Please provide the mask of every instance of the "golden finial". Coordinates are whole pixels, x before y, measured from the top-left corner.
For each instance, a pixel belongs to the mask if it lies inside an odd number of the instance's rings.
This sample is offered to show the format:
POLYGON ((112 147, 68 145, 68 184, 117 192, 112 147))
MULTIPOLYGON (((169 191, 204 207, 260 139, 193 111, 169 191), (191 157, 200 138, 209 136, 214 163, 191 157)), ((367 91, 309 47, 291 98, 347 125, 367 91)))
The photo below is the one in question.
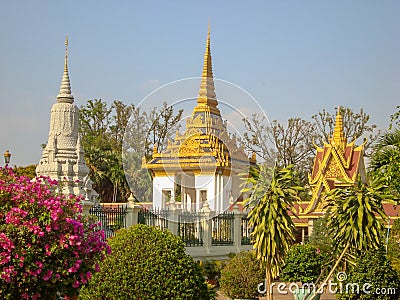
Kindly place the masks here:
MULTIPOLYGON (((201 83, 200 85, 199 96, 197 100, 198 104, 206 105, 212 114, 220 115, 219 109, 217 107, 218 104, 216 99, 214 83, 213 77, 212 64, 210 41, 210 21, 208 24, 208 28, 206 46, 204 57, 204 61, 202 73, 201 83)), ((200 109, 198 109, 203 111, 204 107, 200 109)))
POLYGON ((210 39, 210 16, 208 19, 208 34, 207 35, 209 41, 210 39))
POLYGON ((340 146, 340 148, 344 148, 346 146, 347 142, 347 140, 346 140, 343 128, 343 119, 341 113, 341 106, 339 106, 337 110, 337 116, 336 114, 335 124, 333 132, 332 143, 333 144, 337 146, 340 146))
POLYGON ((65 42, 66 51, 68 51, 68 44, 69 46, 68 39, 68 35, 66 35, 65 42))

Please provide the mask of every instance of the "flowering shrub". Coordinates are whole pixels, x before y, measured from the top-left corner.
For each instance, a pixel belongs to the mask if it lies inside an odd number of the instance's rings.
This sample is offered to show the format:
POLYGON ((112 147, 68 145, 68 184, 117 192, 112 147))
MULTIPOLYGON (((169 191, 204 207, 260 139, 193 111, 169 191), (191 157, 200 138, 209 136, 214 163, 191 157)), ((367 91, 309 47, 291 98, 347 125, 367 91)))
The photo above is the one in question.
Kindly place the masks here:
POLYGON ((80 202, 83 198, 72 195, 66 196, 56 193, 57 182, 44 177, 38 178, 33 182, 27 177, 16 177, 10 168, 0 168, 0 299, 50 299, 59 296, 72 296, 77 295, 80 287, 88 282, 94 272, 99 271, 98 261, 104 259, 105 253, 111 251, 104 241, 104 232, 97 230, 100 225, 88 216, 83 216, 80 202))

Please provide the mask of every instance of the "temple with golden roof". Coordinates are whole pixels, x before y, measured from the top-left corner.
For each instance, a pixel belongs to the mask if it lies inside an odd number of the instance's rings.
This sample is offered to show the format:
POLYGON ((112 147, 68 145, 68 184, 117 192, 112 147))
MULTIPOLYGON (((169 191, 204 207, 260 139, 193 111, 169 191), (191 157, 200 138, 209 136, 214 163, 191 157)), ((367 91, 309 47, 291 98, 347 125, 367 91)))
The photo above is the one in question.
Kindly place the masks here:
POLYGON ((211 210, 222 212, 229 208, 231 203, 242 197, 240 190, 240 175, 251 163, 255 162, 255 157, 249 158, 242 147, 238 147, 235 137, 229 134, 226 122, 222 119, 216 96, 213 76, 210 43, 210 29, 208 29, 204 62, 197 102, 190 117, 186 120, 186 127, 183 133, 177 132, 174 139, 169 141, 165 150, 160 152, 155 146, 151 159, 144 162, 144 167, 149 170, 153 178, 153 208, 165 208, 171 203, 180 205, 183 210, 194 211, 201 209, 206 203, 211 210))
MULTIPOLYGON (((355 146, 355 141, 348 143, 343 130, 343 119, 340 107, 338 107, 333 134, 329 141, 323 144, 323 148, 316 146, 316 155, 313 167, 312 172, 309 176, 309 183, 311 190, 311 200, 302 202, 297 206, 298 218, 293 217, 294 222, 298 229, 298 241, 303 240, 312 233, 314 220, 324 215, 325 212, 324 208, 326 204, 324 197, 324 192, 329 192, 333 189, 351 186, 355 183, 360 174, 362 182, 367 182, 366 172, 363 158, 364 152, 364 143, 359 146, 355 146)), ((397 216, 399 210, 391 204, 387 203, 382 204, 388 216, 392 217, 397 216)))
POLYGON ((348 144, 343 129, 343 119, 340 107, 338 107, 332 138, 321 147, 316 146, 316 155, 313 167, 312 172, 309 176, 309 183, 311 190, 311 200, 300 202, 297 208, 298 214, 298 218, 294 217, 293 220, 296 226, 299 230, 299 234, 298 240, 303 240, 312 233, 314 220, 324 215, 325 211, 324 208, 326 203, 324 199, 324 192, 328 192, 335 188, 345 187, 353 185, 357 179, 358 175, 361 175, 362 180, 366 182, 366 173, 363 156, 364 148, 364 143, 357 147, 354 140, 348 144))

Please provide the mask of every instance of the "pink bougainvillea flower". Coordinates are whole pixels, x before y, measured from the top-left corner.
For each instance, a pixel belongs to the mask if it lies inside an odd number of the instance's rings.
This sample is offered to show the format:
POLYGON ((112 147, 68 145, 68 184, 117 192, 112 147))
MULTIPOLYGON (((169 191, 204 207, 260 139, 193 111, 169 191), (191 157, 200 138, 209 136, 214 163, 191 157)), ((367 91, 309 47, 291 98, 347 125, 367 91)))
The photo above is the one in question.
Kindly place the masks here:
POLYGON ((18 177, 14 175, 11 168, 0 168, 0 224, 1 228, 0 237, 0 299, 8 298, 15 299, 55 299, 58 291, 63 290, 66 295, 76 295, 76 289, 87 283, 93 273, 99 270, 97 262, 105 257, 105 254, 110 252, 110 248, 104 241, 104 232, 99 230, 99 224, 87 216, 82 216, 81 196, 65 196, 56 192, 61 190, 58 186, 58 182, 42 176, 37 178, 33 181, 26 177, 18 177))

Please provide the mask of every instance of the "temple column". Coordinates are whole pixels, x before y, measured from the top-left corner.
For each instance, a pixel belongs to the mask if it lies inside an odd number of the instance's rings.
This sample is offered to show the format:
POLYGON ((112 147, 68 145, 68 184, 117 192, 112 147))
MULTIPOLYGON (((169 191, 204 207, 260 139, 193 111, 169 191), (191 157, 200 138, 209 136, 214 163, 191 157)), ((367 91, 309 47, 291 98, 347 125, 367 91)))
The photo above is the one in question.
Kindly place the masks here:
POLYGON ((214 210, 217 211, 219 210, 219 196, 220 192, 219 179, 219 174, 216 174, 216 188, 214 200, 214 210))
POLYGON ((201 208, 201 193, 200 189, 196 189, 195 191, 196 195, 196 200, 195 198, 196 206, 196 211, 199 211, 201 208))

